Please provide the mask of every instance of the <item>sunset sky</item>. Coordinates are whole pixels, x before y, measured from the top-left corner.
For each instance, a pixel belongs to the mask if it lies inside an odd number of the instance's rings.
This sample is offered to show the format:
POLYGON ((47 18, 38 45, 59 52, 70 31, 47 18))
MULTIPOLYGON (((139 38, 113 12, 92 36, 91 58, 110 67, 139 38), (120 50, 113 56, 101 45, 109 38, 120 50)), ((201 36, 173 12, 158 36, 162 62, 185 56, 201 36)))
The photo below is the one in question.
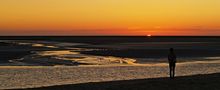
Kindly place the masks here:
POLYGON ((148 34, 157 35, 201 35, 220 36, 220 0, 0 0, 0 35, 67 35, 150 35, 148 34))

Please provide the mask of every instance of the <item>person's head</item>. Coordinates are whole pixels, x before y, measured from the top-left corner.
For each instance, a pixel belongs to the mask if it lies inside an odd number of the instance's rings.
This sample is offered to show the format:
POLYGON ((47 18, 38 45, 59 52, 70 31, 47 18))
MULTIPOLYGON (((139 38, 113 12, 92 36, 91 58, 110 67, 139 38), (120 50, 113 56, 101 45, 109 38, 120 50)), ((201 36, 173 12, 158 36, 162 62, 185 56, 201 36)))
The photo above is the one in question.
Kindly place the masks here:
POLYGON ((170 48, 170 52, 174 52, 174 49, 172 48, 170 48))

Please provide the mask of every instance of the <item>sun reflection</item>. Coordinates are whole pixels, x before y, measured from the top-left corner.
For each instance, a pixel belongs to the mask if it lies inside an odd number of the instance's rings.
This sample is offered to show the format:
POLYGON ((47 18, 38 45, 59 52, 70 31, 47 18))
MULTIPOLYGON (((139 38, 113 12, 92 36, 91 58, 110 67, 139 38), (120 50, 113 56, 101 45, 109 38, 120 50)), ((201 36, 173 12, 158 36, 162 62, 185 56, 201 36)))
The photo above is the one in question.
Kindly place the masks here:
POLYGON ((64 50, 62 51, 44 51, 39 53, 39 55, 44 56, 61 56, 71 54, 71 55, 78 54, 80 53, 76 52, 72 52, 68 50, 64 50))
POLYGON ((99 56, 85 55, 81 54, 78 52, 74 52, 74 50, 63 50, 59 51, 43 51, 38 53, 38 55, 43 56, 48 56, 53 57, 57 59, 64 60, 70 60, 75 62, 88 64, 95 65, 99 65, 114 64, 124 64, 135 65, 136 60, 134 59, 126 58, 122 58, 107 56, 99 56))
POLYGON ((42 47, 46 45, 40 44, 32 44, 32 47, 42 47))

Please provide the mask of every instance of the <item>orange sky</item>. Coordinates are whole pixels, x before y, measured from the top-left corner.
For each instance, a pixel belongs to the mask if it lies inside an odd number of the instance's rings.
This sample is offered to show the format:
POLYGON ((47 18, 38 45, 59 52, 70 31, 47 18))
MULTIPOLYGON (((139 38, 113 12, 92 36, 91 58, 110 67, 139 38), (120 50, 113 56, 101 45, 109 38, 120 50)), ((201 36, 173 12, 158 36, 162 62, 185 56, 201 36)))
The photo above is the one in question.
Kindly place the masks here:
POLYGON ((0 0, 0 35, 146 35, 150 34, 155 35, 220 35, 220 0, 0 0))

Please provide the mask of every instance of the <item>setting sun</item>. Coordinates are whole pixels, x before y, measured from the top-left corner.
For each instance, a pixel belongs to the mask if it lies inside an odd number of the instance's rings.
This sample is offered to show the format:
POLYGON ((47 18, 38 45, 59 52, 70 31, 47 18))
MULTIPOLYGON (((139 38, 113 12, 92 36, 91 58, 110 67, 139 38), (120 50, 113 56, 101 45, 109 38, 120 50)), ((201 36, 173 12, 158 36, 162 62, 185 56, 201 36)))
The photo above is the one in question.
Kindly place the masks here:
POLYGON ((146 36, 150 37, 153 35, 149 34, 146 36))

